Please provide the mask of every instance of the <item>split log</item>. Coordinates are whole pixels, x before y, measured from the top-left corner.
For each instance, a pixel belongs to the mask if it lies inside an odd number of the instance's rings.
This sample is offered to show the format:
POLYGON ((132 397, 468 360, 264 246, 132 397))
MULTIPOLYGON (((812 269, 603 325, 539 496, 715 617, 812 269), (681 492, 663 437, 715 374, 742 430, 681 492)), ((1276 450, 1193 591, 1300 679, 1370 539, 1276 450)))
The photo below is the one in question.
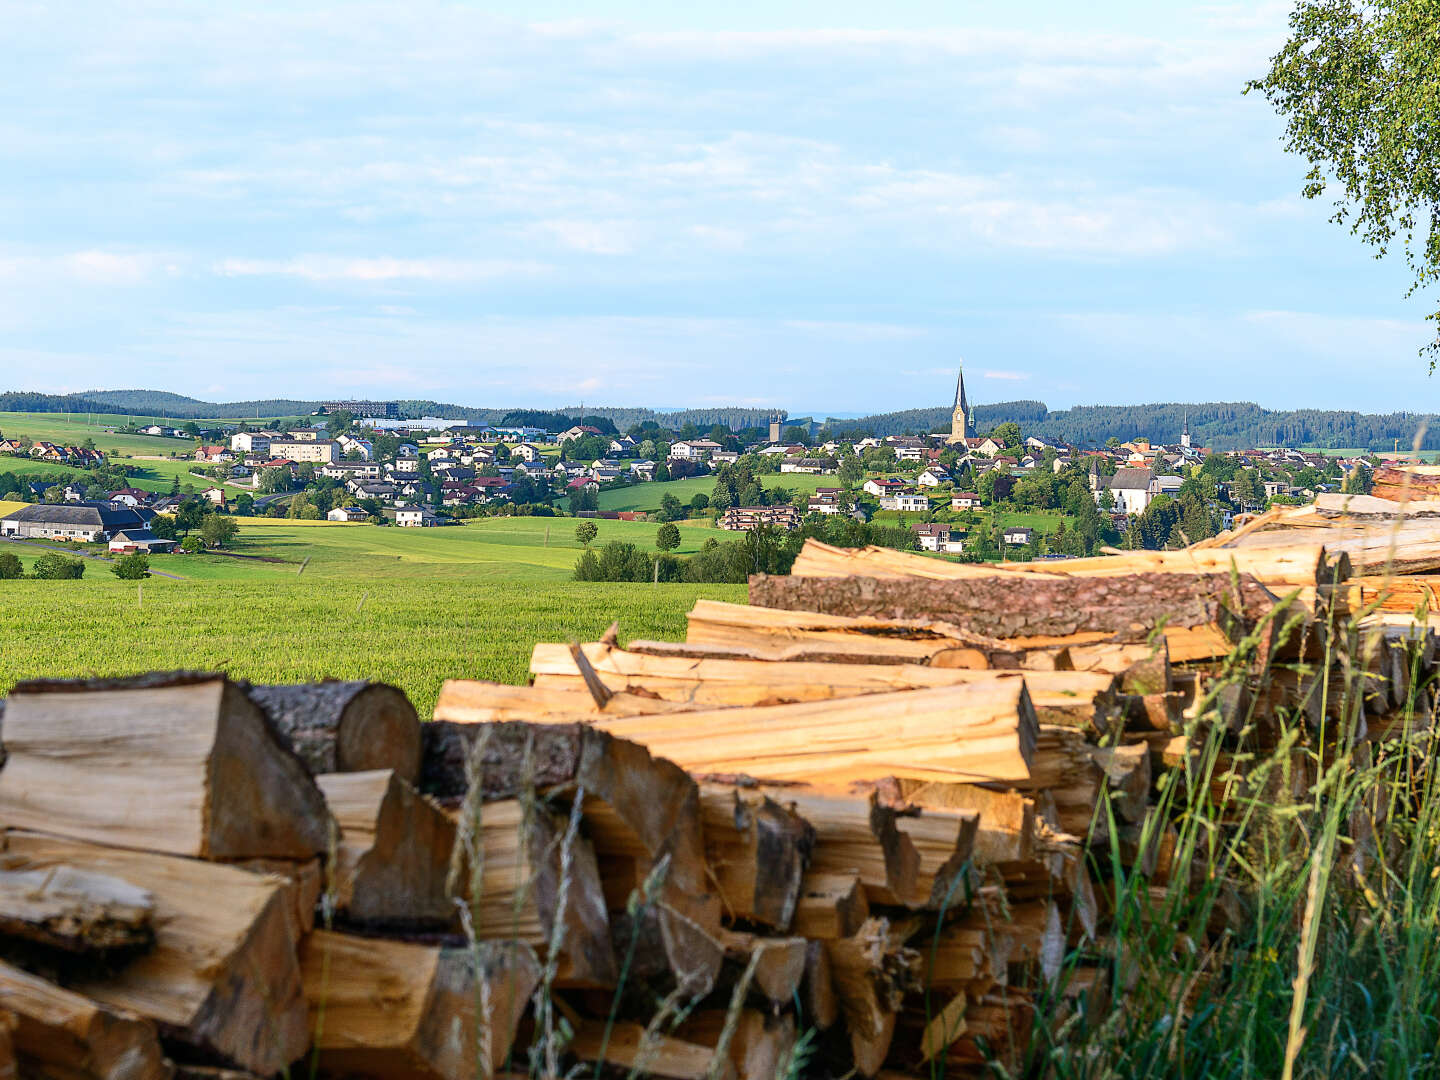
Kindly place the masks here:
POLYGON ((868 897, 857 871, 841 872, 809 872, 803 880, 792 931, 808 939, 825 940, 854 936, 869 916, 868 897))
MULTIPOLYGON (((477 759, 471 771, 481 777, 478 799, 512 798, 531 788, 569 798, 579 791, 584 793, 583 811, 597 852, 632 856, 640 852, 652 867, 665 863, 659 916, 667 963, 680 984, 696 994, 712 985, 724 954, 714 936, 719 927, 720 906, 706 875, 698 786, 680 767, 641 745, 583 725, 501 723, 497 724, 448 724, 447 740, 467 744, 477 759)), ((426 760, 425 771, 439 796, 463 794, 467 782, 463 760, 457 774, 453 754, 426 760)))
MULTIPOLYGON (((720 658, 728 651, 737 659, 897 664, 922 663, 948 667, 1012 669, 1022 667, 1023 652, 1010 644, 931 619, 899 620, 866 616, 850 617, 729 603, 701 599, 688 614, 687 649, 698 648, 710 651, 700 654, 720 658)), ((630 649, 660 655, 686 655, 670 645, 662 649, 654 643, 632 643, 630 649)))
POLYGON ((696 774, 745 774, 758 779, 820 781, 837 784, 889 775, 964 782, 1003 782, 1028 778, 1030 746, 1035 725, 1035 712, 1022 678, 997 674, 992 680, 960 686, 882 694, 833 701, 620 718, 595 717, 594 726, 621 738, 633 740, 696 774), (876 723, 884 725, 889 737, 876 743, 876 723))
POLYGON ((98 953, 142 951, 154 942, 154 896, 129 882, 79 866, 61 865, 43 869, 15 869, 0 855, 0 936, 72 953, 98 953))
POLYGON ((1053 799, 1058 815, 1058 824, 1065 832, 1081 837, 1087 836, 1104 784, 1104 771, 1096 760, 1094 749, 1079 732, 1063 727, 1047 725, 1039 727, 1030 777, 1015 782, 1015 787, 1028 792, 1043 792, 1053 799))
POLYGON ((531 952, 511 944, 488 942, 471 948, 441 948, 317 931, 305 941, 302 957, 306 996, 310 1003, 319 1069, 325 1074, 446 1080, 469 1080, 478 1075, 492 1076, 505 1065, 528 998, 540 981, 540 969, 531 952))
MULTIPOLYGON (((817 1030, 826 1031, 836 1023, 840 1015, 840 1004, 834 988, 833 977, 828 950, 823 941, 811 940, 807 943, 804 989, 805 1015, 817 1030)), ((864 923, 862 919, 853 929, 852 934, 864 923)))
POLYGON ((521 941, 545 955, 554 941, 561 943, 557 980, 561 985, 606 988, 615 986, 618 975, 605 899, 594 849, 586 836, 575 836, 570 852, 563 851, 567 822, 564 816, 540 804, 512 799, 486 803, 480 809, 480 829, 476 852, 483 857, 478 889, 471 891, 469 876, 476 868, 467 865, 463 891, 470 904, 474 931, 479 938, 521 941), (563 878, 567 882, 564 908, 559 903, 563 878), (557 935, 556 916, 564 919, 557 935))
POLYGON ((707 861, 723 904, 730 915, 783 931, 790 928, 800 896, 801 886, 815 840, 814 829, 797 813, 764 794, 742 797, 741 790, 707 784, 701 788, 702 819, 707 861))
POLYGON ((728 805, 775 801, 807 825, 813 838, 807 865, 818 874, 858 874, 871 902, 919 907, 939 906, 960 887, 961 877, 972 857, 981 821, 979 814, 950 810, 923 811, 910 805, 898 808, 883 804, 876 795, 856 796, 804 787, 728 788, 707 783, 705 795, 712 808, 706 817, 713 820, 728 805))
POLYGON ((8 835, 7 861, 16 869, 46 870, 63 865, 83 865, 93 872, 117 876, 155 896, 155 947, 115 973, 78 979, 70 989, 100 1003, 147 1017, 173 1038, 262 1075, 274 1074, 298 1059, 310 1041, 297 957, 297 937, 285 882, 219 864, 101 846, 13 830, 8 835))
POLYGON ((154 1026, 141 1018, 105 1008, 16 967, 0 962, 0 993, 5 997, 0 1012, 0 1077, 11 1080, 21 1077, 54 1077, 64 1080, 98 1078, 170 1080, 173 1069, 163 1055, 154 1026))
POLYGON ((973 858, 982 866, 1006 861, 1030 859, 1034 851, 1036 824, 1036 807, 1033 799, 1013 791, 995 790, 975 785, 927 782, 891 777, 878 782, 873 787, 882 804, 903 812, 916 808, 923 810, 946 810, 978 813, 980 822, 973 847, 973 858))
POLYGON ((454 824, 437 805, 419 793, 392 769, 324 774, 316 779, 341 830, 334 871, 334 898, 338 912, 352 922, 377 926, 403 927, 442 926, 454 922, 457 912, 445 888, 456 834, 454 824))
POLYGON ((677 1033, 687 1041, 718 1050, 726 1028, 730 1029, 726 1047, 726 1056, 737 1080, 775 1080, 786 1075, 786 1063, 795 1042, 795 1026, 793 1016, 766 1014, 756 1009, 743 1009, 733 1019, 726 1010, 703 1010, 693 1014, 680 1026, 677 1033))
MULTIPOLYGON (((601 712, 589 690, 560 690, 528 686, 517 686, 473 680, 447 680, 442 686, 434 712, 434 720, 466 724, 510 722, 533 722, 545 716, 579 716, 601 712)), ((684 707, 659 699, 653 695, 644 696, 619 693, 611 696, 604 709, 604 715, 618 717, 682 711, 684 707)), ((424 755, 430 754, 430 745, 427 739, 423 748, 424 755)), ((428 733, 429 724, 422 726, 422 735, 428 733)))
POLYGON ((1253 577, 1241 573, 1233 584, 1229 574, 1144 573, 1117 578, 1063 578, 1038 575, 1014 575, 979 578, 962 582, 918 579, 781 577, 757 575, 750 580, 750 600, 754 605, 850 616, 942 621, 996 638, 1072 635, 1088 631, 1107 634, 1128 633, 1161 625, 1183 628, 1234 626, 1233 633, 1249 627, 1276 606, 1276 598, 1253 577))
POLYGON ((63 989, 16 967, 0 962, 0 1008, 15 1019, 9 1034, 21 1073, 26 1076, 105 1080, 167 1080, 170 1073, 153 1023, 134 1014, 108 1007, 69 990, 63 989))
POLYGON ((270 876, 285 884, 289 900, 288 907, 297 938, 302 937, 314 928, 316 911, 327 884, 327 872, 319 857, 303 861, 264 859, 245 860, 228 864, 253 873, 270 876))
MULTIPOLYGON (((596 644, 580 647, 594 674, 609 691, 656 697, 690 707, 756 706, 826 700, 884 692, 974 684, 992 679, 990 671, 905 664, 895 665, 700 659, 648 656, 596 644)), ((1041 722, 1059 723, 1091 730, 1105 730, 1117 709, 1114 676, 1066 671, 1026 671, 1026 685, 1041 722)), ((530 666, 537 688, 578 692, 585 683, 569 646, 536 644, 530 666)))
POLYGON ((586 1019, 577 1024, 568 1051, 585 1062, 601 1062, 626 1070, 632 1075, 663 1077, 672 1080, 736 1080, 735 1066, 727 1060, 712 1071, 715 1055, 713 1046, 659 1033, 645 1039, 645 1029, 639 1024, 621 1021, 613 1025, 606 1038, 606 1022, 586 1019))
POLYGON ((268 857, 306 859, 327 851, 331 824, 322 795, 298 757, 281 740, 263 714, 237 686, 221 676, 179 674, 109 682, 21 683, 10 696, 4 732, 9 758, 0 776, 0 823, 101 843, 216 860, 268 857))
POLYGON ((295 685, 246 685, 247 694, 259 705, 314 774, 325 774, 390 769, 401 779, 412 784, 419 780, 420 736, 418 714, 403 691, 382 682, 330 681, 295 685))
POLYGON ((752 987, 769 1000, 774 1009, 783 1009, 792 1003, 806 972, 809 941, 802 937, 770 937, 727 930, 721 932, 721 939, 728 959, 738 967, 747 967, 753 960, 752 987))
POLYGON ((895 944, 890 937, 890 926, 887 920, 871 918, 854 937, 827 942, 833 980, 849 1036, 855 1069, 863 1076, 873 1077, 883 1065, 895 1031, 896 1017, 906 992, 918 988, 920 957, 915 951, 895 944))

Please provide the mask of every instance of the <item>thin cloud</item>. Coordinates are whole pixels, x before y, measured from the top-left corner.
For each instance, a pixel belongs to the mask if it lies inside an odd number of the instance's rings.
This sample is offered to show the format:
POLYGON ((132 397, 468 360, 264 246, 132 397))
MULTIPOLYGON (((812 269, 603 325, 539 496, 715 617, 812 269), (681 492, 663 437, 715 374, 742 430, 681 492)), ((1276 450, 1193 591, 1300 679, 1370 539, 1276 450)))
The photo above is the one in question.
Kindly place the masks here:
POLYGON ((285 260, 236 258, 224 259, 215 264, 214 273, 228 277, 282 276, 299 278, 315 282, 345 281, 370 283, 403 280, 442 282, 469 282, 541 274, 548 268, 543 263, 525 261, 493 260, 466 260, 446 258, 416 259, 382 257, 372 258, 348 258, 325 256, 304 256, 285 260))
POLYGON ((1028 381, 1031 377, 1030 373, 1010 370, 987 370, 980 371, 982 378, 994 380, 1009 381, 1028 381))

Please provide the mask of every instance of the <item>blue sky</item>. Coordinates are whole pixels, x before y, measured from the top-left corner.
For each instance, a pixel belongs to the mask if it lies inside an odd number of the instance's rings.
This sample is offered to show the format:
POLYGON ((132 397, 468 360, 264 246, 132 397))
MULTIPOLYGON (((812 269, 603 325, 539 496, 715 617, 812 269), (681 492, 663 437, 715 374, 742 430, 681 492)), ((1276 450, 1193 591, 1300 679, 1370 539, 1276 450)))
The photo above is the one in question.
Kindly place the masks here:
POLYGON ((1240 88, 1284 39, 1287 4, 924 2, 522 3, 79 3, 10 1, 0 7, 7 75, 0 92, 0 388, 153 387, 214 399, 345 396, 428 397, 478 405, 780 405, 797 412, 860 412, 946 403, 962 356, 973 401, 1037 398, 1051 405, 1253 399, 1267 406, 1435 410, 1436 388, 1416 350, 1428 340, 1422 300, 1404 300, 1404 267, 1379 261, 1298 195, 1304 164, 1281 153, 1279 120, 1240 88))

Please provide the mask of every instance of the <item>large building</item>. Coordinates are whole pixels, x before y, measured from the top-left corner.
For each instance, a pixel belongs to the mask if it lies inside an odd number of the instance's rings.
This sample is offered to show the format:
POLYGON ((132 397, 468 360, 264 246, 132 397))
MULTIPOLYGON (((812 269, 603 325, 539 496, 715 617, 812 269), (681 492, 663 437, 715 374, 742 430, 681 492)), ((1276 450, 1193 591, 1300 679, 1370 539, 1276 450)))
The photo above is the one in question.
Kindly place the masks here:
POLYGON ((23 507, 0 519, 0 534, 6 537, 80 541, 90 543, 108 541, 118 533, 129 530, 142 531, 147 529, 146 519, 134 509, 116 503, 93 501, 82 501, 59 504, 36 504, 23 507))
POLYGON ((963 362, 958 375, 955 399, 952 411, 952 429, 947 441, 952 444, 962 443, 975 434, 973 413, 970 408, 966 395, 963 376, 963 362))
POLYGON ((339 411, 347 411, 359 418, 381 418, 394 419, 399 417, 399 407, 397 402, 355 401, 335 401, 323 403, 320 408, 321 414, 339 411))
POLYGON ((786 504, 772 506, 750 507, 733 507, 725 511, 719 522, 719 528, 732 531, 745 531, 769 525, 788 530, 798 527, 801 523, 801 513, 795 506, 786 504))
POLYGON ((338 443, 332 440, 286 438, 272 440, 268 451, 277 458, 282 458, 299 463, 335 463, 341 456, 338 443))

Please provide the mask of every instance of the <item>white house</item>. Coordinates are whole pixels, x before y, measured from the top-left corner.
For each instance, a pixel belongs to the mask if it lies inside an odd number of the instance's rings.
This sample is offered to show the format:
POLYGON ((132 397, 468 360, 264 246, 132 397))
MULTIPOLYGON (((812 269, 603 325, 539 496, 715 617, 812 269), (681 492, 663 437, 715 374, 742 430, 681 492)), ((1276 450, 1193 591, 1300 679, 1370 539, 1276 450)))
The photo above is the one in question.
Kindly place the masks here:
POLYGON ((981 505, 980 497, 977 493, 969 492, 960 492, 952 494, 951 505, 952 510, 964 510, 979 509, 981 505))
POLYGON ((1133 468, 1120 468, 1096 491, 1097 503, 1105 490, 1110 490, 1116 511, 1137 515, 1143 513, 1153 498, 1152 489, 1153 475, 1149 469, 1133 468))
POLYGON ((364 461, 372 461, 374 454, 372 442, 347 434, 342 434, 334 441, 338 443, 343 454, 354 454, 364 461))
POLYGON ((670 457, 678 460, 695 461, 703 460, 706 455, 723 448, 712 440, 698 439, 699 440, 677 441, 670 446, 670 457))
POLYGON ((904 482, 896 478, 873 478, 866 481, 862 486, 862 490, 871 495, 882 498, 902 491, 905 486, 904 482))
POLYGON ((881 509, 905 512, 923 512, 929 509, 929 499, 924 495, 908 493, 898 493, 882 497, 880 501, 881 509))
POLYGON ((527 442, 518 444, 511 449, 511 456, 527 463, 534 463, 543 459, 543 453, 539 447, 527 442))
POLYGON ((918 523, 911 526, 912 530, 916 533, 921 550, 949 553, 961 553, 964 549, 963 540, 953 532, 950 525, 939 523, 918 523))
POLYGON ((942 466, 931 466, 921 472, 916 480, 917 486, 934 488, 950 482, 951 478, 948 472, 942 466))
POLYGON ((1034 531, 1026 527, 1012 526, 1005 529, 1003 535, 1005 544, 1013 546, 1027 546, 1033 541, 1034 531))
POLYGON ((351 507, 336 507, 327 514, 327 519, 331 521, 356 523, 368 521, 370 514, 362 508, 355 506, 351 507))
POLYGON ((235 451, 251 454, 268 454, 270 450, 271 439, 264 434, 251 432, 237 432, 230 437, 230 448, 235 451))
POLYGON ((427 507, 407 506, 397 508, 395 521, 397 526, 406 527, 430 527, 440 525, 442 520, 427 507))
POLYGON ((226 494, 223 489, 216 487, 212 487, 200 492, 200 496, 216 506, 225 506, 226 494))

